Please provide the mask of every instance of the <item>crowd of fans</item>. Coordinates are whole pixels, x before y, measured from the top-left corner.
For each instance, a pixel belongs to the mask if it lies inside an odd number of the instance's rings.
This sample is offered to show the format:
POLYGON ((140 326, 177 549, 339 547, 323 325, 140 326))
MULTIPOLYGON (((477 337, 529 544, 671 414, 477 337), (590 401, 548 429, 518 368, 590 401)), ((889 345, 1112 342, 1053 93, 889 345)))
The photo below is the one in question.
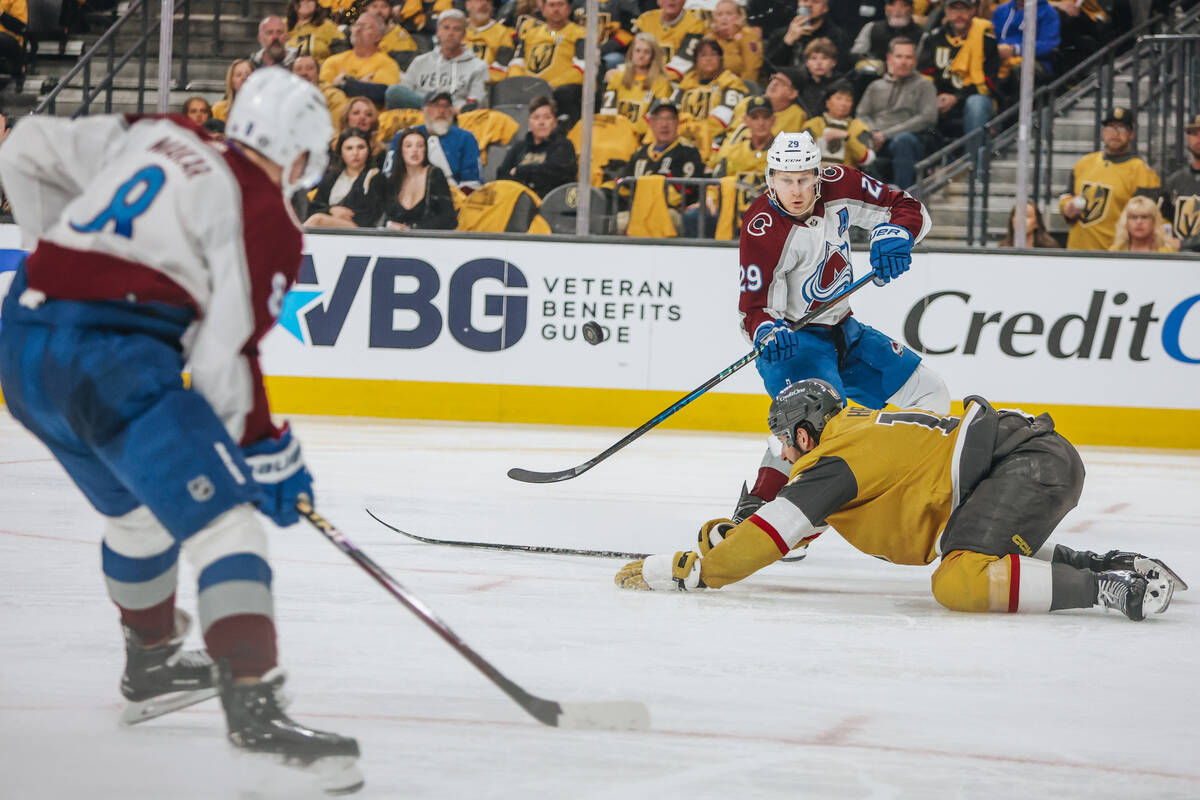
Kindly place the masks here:
MULTIPOLYGON (((636 235, 737 238, 741 214, 762 191, 766 151, 777 132, 808 130, 819 144, 826 164, 848 164, 901 188, 915 184, 918 161, 945 144, 978 129, 1017 98, 1024 0, 796 0, 600 0, 599 51, 591 183, 604 193, 602 232, 636 235)), ((222 99, 189 98, 182 109, 193 121, 220 136, 230 104, 249 74, 262 66, 284 66, 317 86, 325 97, 335 131, 330 172, 317 190, 296 200, 299 217, 314 227, 550 231, 536 211, 548 194, 577 180, 584 78, 585 0, 466 0, 288 0, 280 15, 264 17, 258 28, 258 49, 229 64, 222 99)), ((1187 129, 1192 162, 1164 182, 1133 153, 1134 118, 1118 108, 1103 126, 1104 149, 1078 163, 1058 209, 1068 248, 1158 250, 1200 246, 1200 116, 1187 129), (1130 199, 1150 198, 1153 212, 1130 199)), ((1038 0, 1035 80, 1050 81, 1128 26, 1153 0, 1038 0)), ((1025 216, 1030 246, 1057 246, 1040 209, 1032 205, 1025 216)), ((11 13, 0 13, 0 61, 16 32, 11 13)), ((1018 213, 1014 207, 1005 244, 1010 242, 1018 213)), ((11 12, 25 3, 0 0, 11 12)))

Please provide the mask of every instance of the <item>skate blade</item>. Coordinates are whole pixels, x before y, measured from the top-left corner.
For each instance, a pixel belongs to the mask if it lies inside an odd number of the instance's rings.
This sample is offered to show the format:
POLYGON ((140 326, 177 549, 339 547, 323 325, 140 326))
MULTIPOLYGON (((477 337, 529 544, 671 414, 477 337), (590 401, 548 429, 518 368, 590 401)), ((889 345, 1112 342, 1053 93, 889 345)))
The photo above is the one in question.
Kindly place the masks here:
POLYGON ((163 695, 143 701, 128 701, 120 715, 121 724, 131 726, 204 701, 217 696, 218 689, 213 687, 199 690, 180 692, 163 695))
POLYGON ((1174 583, 1165 577, 1148 582, 1143 601, 1143 616, 1152 613, 1163 613, 1169 605, 1174 591, 1174 583))
POLYGON ((784 562, 793 563, 801 561, 805 559, 807 555, 807 548, 797 548, 796 550, 792 550, 787 556, 783 556, 780 560, 784 562))
POLYGON ((1178 590, 1183 591, 1188 590, 1188 585, 1172 570, 1160 561, 1151 558, 1137 557, 1134 560, 1134 570, 1148 579, 1164 576, 1172 582, 1178 590))
POLYGON ((314 776, 318 785, 327 795, 348 795, 358 791, 365 785, 365 780, 357 765, 357 759, 352 756, 322 758, 303 768, 314 776))

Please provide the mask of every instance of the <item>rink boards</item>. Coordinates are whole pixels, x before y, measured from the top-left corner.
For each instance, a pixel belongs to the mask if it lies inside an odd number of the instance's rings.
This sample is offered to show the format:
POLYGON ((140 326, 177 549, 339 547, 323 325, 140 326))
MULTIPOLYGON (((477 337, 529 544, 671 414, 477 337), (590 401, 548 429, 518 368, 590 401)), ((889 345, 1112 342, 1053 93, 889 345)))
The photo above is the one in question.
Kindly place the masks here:
MULTIPOLYGON (((740 333, 736 304, 739 280, 755 280, 756 269, 740 274, 736 247, 545 240, 318 234, 306 236, 306 258, 299 280, 282 304, 280 322, 263 342, 263 365, 277 412, 635 427, 744 355, 751 347, 740 333), (579 327, 591 319, 604 326, 608 339, 595 347, 584 342, 579 327)), ((1000 404, 1053 413, 1061 429, 1077 443, 1200 448, 1200 282, 1195 261, 1182 257, 1147 259, 979 251, 917 252, 912 270, 886 288, 866 287, 851 302, 856 316, 921 354, 945 379, 954 398, 978 393, 1000 404)), ((767 401, 752 364, 664 423, 673 427, 736 431, 762 431, 767 401)), ((12 226, 1 227, 0 246, 17 247, 12 226)), ((856 275, 868 270, 865 251, 854 254, 856 275)))

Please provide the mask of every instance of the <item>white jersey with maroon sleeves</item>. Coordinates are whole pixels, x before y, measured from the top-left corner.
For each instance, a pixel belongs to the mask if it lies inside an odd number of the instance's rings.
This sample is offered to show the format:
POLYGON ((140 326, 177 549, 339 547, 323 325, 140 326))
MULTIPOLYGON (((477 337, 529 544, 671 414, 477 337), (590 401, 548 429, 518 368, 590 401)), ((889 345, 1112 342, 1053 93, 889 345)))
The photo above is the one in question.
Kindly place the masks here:
MULTIPOLYGON (((802 223, 783 213, 764 193, 745 211, 740 238, 740 291, 739 308, 743 333, 752 341, 758 326, 779 319, 794 321, 847 288, 853 281, 849 233, 852 226, 869 230, 876 225, 889 222, 907 228, 916 244, 931 228, 931 218, 922 204, 906 192, 897 191, 849 166, 829 166, 822 169, 821 194, 810 216, 802 223)), ((816 317, 815 324, 835 325, 852 312, 848 301, 841 301, 816 317)))
POLYGON ((181 116, 129 118, 109 115, 77 120, 40 116, 23 119, 0 150, 0 171, 27 248, 34 249, 26 263, 29 287, 52 299, 157 302, 193 309, 197 317, 181 342, 194 388, 206 398, 235 440, 246 444, 274 434, 258 361, 258 344, 280 312, 284 295, 296 277, 301 259, 302 232, 279 187, 238 149, 210 139, 181 116))

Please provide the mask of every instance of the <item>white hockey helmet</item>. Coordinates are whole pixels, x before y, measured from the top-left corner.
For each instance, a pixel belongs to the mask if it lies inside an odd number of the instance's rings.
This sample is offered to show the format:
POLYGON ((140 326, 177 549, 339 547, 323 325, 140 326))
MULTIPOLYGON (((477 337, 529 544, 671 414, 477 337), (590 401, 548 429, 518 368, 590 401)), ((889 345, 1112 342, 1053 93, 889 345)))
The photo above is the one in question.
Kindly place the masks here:
POLYGON ((283 193, 288 198, 299 188, 311 188, 319 183, 328 165, 328 148, 333 132, 327 105, 322 95, 315 86, 280 67, 265 67, 252 72, 236 95, 226 126, 227 138, 246 144, 283 168, 283 193), (307 163, 298 181, 290 181, 291 168, 298 156, 307 153, 307 163))
MULTIPOLYGON (((805 131, 797 133, 784 131, 776 136, 767 152, 765 180, 769 197, 779 208, 784 208, 775 192, 772 179, 775 172, 799 172, 816 171, 816 182, 812 206, 820 196, 820 182, 821 152, 810 132, 805 131)), ((800 213, 807 214, 812 205, 800 213)))

